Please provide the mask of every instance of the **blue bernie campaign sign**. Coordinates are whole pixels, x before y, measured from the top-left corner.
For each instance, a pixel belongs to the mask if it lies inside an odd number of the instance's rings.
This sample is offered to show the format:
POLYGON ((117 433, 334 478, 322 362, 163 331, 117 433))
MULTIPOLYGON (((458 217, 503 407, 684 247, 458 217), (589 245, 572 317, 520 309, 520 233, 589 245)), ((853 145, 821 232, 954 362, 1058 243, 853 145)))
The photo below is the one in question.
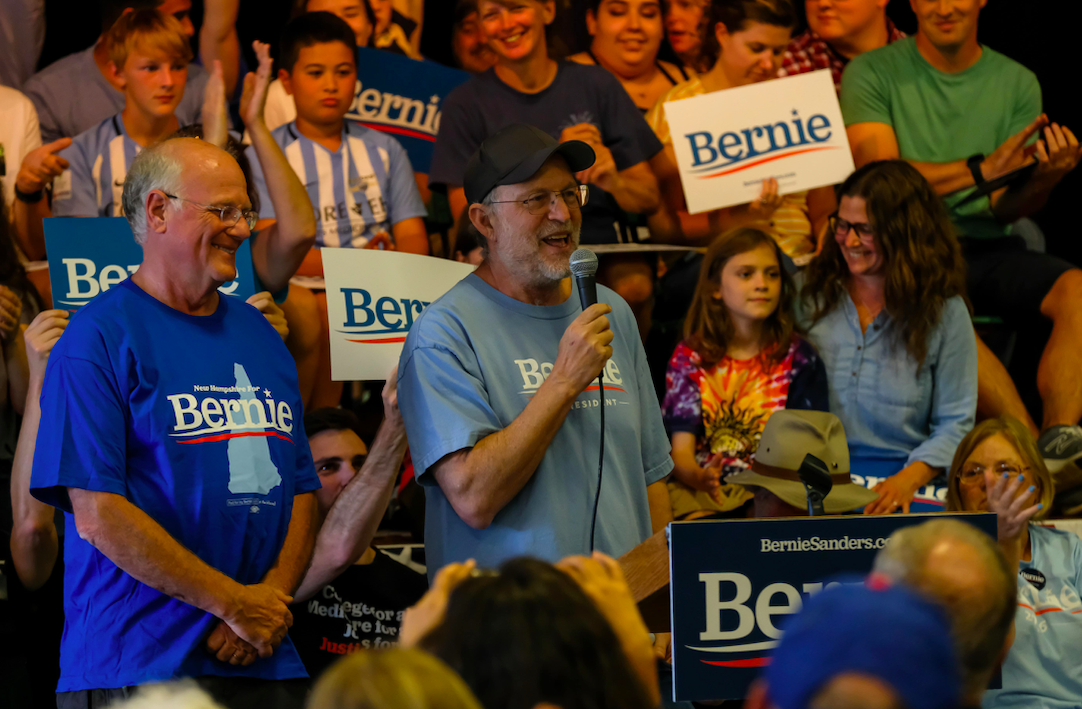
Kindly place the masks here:
POLYGON ((471 77, 467 72, 446 67, 431 61, 417 61, 404 56, 361 46, 358 50, 356 95, 346 117, 373 129, 393 135, 406 149, 415 172, 428 174, 442 113, 440 103, 456 87, 471 77))
POLYGON ((863 576, 870 571, 875 556, 895 530, 933 519, 956 518, 975 525, 996 538, 996 515, 985 513, 840 516, 747 520, 719 520, 672 523, 669 527, 670 589, 674 701, 693 701, 743 698, 751 682, 760 675, 783 631, 785 616, 800 611, 804 599, 823 589, 824 582, 843 574, 863 576))
MULTIPOLYGON (((99 217, 95 218, 50 218, 43 220, 54 308, 75 312, 87 304, 96 296, 124 280, 137 270, 143 259, 142 247, 136 243, 126 218, 121 217, 99 217)), ((219 288, 222 293, 246 299, 255 293, 255 280, 249 240, 245 240, 236 253, 237 278, 219 288)))

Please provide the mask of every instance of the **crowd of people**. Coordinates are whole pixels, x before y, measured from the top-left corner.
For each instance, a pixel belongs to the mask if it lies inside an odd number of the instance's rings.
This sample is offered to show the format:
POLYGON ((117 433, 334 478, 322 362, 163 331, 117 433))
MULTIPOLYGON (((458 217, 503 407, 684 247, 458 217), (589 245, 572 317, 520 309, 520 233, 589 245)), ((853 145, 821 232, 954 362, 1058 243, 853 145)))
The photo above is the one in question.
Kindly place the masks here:
POLYGON ((191 0, 101 0, 101 33, 93 45, 38 69, 44 1, 22 0, 0 10, 0 35, 21 22, 24 35, 0 48, 0 456, 6 631, 20 646, 18 670, 0 670, 18 703, 64 709, 430 707, 504 709, 672 706, 669 634, 650 634, 618 559, 675 521, 806 516, 809 498, 798 472, 809 454, 827 466, 833 485, 822 501, 825 514, 908 515, 921 500, 944 512, 994 512, 997 540, 958 519, 936 519, 895 531, 868 575, 815 594, 788 623, 770 665, 743 700, 751 708, 1082 707, 1082 541, 1041 521, 1082 514, 1082 343, 1082 269, 1042 250, 1035 216, 1082 157, 1073 131, 1044 114, 1037 75, 978 39, 983 0, 910 0, 917 27, 909 37, 887 17, 888 0, 592 0, 456 0, 453 26, 426 25, 423 0, 298 0, 279 34, 240 48, 240 0, 209 0, 193 25, 191 0), (792 193, 768 177, 748 204, 690 213, 666 109, 677 101, 823 69, 831 72, 856 170, 840 184, 792 193), (469 263, 477 268, 416 317, 383 388, 332 381, 323 256, 341 248, 390 250, 469 263), (444 32, 462 82, 442 98, 430 168, 418 171, 396 134, 355 120, 366 53, 424 63, 422 36, 444 32), (45 218, 124 217, 144 254, 140 267, 72 315, 49 289, 45 218), (1016 329, 1042 321, 1050 332, 1035 370, 1017 384, 977 323, 984 316, 1016 329), (393 554, 375 543, 391 505, 423 516, 423 555, 393 554), (597 247, 597 302, 578 301, 568 262, 580 245, 597 247), (256 288, 245 304, 218 291, 237 276, 238 250, 248 241, 256 288), (378 430, 355 415, 363 389, 380 410, 378 430), (1027 409, 1018 387, 1037 388, 1040 407, 1027 409))

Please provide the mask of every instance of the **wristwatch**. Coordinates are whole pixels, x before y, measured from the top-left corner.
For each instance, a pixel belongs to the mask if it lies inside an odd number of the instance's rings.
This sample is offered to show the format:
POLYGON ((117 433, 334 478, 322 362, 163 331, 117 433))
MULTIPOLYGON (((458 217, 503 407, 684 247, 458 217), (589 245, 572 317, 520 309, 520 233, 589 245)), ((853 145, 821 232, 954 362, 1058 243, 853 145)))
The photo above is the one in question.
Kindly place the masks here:
POLYGON ((986 157, 982 154, 978 153, 968 158, 966 163, 973 177, 975 185, 980 185, 984 183, 985 179, 981 171, 981 164, 986 157))
POLYGON ((34 192, 28 193, 22 192, 16 185, 15 190, 15 195, 17 199, 25 203, 31 204, 39 202, 42 198, 44 193, 42 188, 34 192))

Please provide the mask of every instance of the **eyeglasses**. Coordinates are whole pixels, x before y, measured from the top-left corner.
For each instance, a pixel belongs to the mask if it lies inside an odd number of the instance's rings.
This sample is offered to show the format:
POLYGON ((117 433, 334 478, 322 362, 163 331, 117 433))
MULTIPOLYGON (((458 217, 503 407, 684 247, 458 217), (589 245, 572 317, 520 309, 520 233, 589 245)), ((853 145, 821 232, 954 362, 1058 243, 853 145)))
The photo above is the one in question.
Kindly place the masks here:
POLYGON ((855 230, 859 238, 864 239, 872 239, 874 232, 870 224, 862 222, 860 223, 852 223, 834 215, 831 220, 831 227, 835 234, 841 237, 848 236, 850 230, 855 230))
MULTIPOLYGON (((977 464, 962 470, 958 475, 959 483, 966 486, 971 486, 980 484, 984 482, 985 467, 981 465, 977 464)), ((996 465, 994 469, 995 474, 1001 476, 1006 475, 1011 478, 1017 477, 1020 474, 1031 469, 1027 467, 1018 467, 1013 464, 1004 462, 996 465)))
POLYGON ((200 207, 209 212, 216 213, 223 224, 230 228, 234 226, 242 219, 246 222, 250 231, 254 230, 255 226, 259 219, 258 213, 250 210, 244 211, 232 206, 215 206, 203 204, 163 192, 166 197, 190 203, 200 207))
POLYGON ((588 202, 588 186, 582 185, 561 191, 543 190, 523 200, 499 201, 493 201, 492 204, 508 204, 515 203, 522 204, 530 214, 537 216, 547 213, 555 202, 557 196, 562 197, 569 211, 578 211, 588 202))

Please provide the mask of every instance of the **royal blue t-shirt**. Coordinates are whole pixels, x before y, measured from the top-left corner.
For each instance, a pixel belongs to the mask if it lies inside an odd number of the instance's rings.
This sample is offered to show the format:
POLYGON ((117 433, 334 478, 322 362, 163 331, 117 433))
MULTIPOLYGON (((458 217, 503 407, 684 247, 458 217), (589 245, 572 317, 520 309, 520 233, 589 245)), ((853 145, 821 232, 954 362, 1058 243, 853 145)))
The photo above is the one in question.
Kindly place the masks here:
MULTIPOLYGON (((245 585, 259 583, 278 557, 287 533, 294 496, 320 488, 304 431, 295 365, 278 334, 254 307, 224 296, 211 316, 190 316, 164 305, 128 279, 108 290, 75 315, 50 356, 41 397, 41 418, 30 489, 36 498, 65 510, 68 525, 74 525, 67 487, 122 495, 209 565, 245 585)), ((65 537, 65 621, 58 692, 127 686, 184 676, 218 675, 281 679, 307 676, 291 640, 285 639, 273 655, 244 668, 217 661, 205 649, 205 638, 217 621, 212 615, 136 581, 75 533, 65 537)))

